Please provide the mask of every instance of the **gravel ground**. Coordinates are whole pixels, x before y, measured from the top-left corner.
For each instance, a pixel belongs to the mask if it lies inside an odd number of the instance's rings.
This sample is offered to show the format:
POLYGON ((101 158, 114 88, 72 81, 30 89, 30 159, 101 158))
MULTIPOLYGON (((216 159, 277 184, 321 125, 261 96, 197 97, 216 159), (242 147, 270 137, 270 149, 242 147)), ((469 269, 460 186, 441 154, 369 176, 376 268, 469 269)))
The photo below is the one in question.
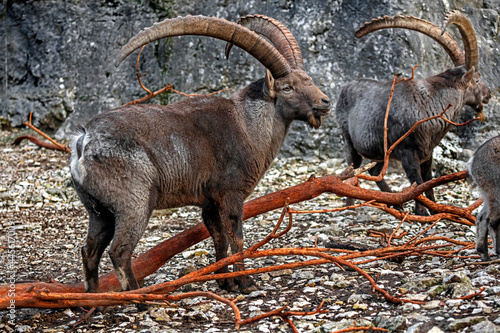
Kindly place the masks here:
MULTIPOLYGON (((212 291, 224 297, 237 297, 243 319, 286 305, 293 311, 314 311, 323 300, 326 313, 291 318, 300 332, 331 332, 355 325, 384 327, 391 332, 500 332, 500 273, 498 264, 457 267, 466 262, 474 262, 480 259, 447 258, 428 256, 412 256, 399 263, 382 260, 360 266, 373 277, 378 277, 378 284, 392 295, 407 291, 406 298, 425 301, 424 305, 410 304, 396 305, 385 301, 381 295, 372 291, 369 281, 352 270, 343 271, 334 264, 255 275, 260 290, 249 295, 242 296, 220 290, 215 281, 185 286, 180 291, 212 291), (478 291, 482 287, 486 287, 480 295, 467 299, 458 298, 478 291)), ((12 140, 26 131, 14 130, 0 130, 0 267, 7 267, 7 248, 15 248, 15 282, 55 280, 64 283, 73 283, 81 280, 81 262, 79 250, 86 236, 87 216, 71 185, 67 154, 37 147, 28 142, 12 147, 12 140), (8 243, 7 233, 15 233, 15 243, 8 243)), ((92 314, 80 324, 73 325, 85 315, 84 309, 16 309, 15 324, 10 323, 6 311, 0 311, 0 332, 235 332, 232 311, 221 303, 196 298, 165 306, 150 306, 145 310, 132 305, 111 307, 92 314)), ((330 237, 340 241, 379 246, 378 240, 367 236, 368 229, 392 232, 400 221, 373 208, 362 207, 356 210, 332 213, 295 215, 293 230, 266 247, 313 247, 317 237, 320 248, 330 237)), ((256 190, 254 197, 300 183, 313 174, 321 175, 340 172, 344 166, 342 160, 322 160, 280 159, 275 162, 256 190)), ((136 250, 139 254, 188 227, 200 222, 198 209, 183 208, 155 212, 136 250)), ((175 279, 185 269, 204 267, 214 260, 212 242, 208 239, 177 255, 154 274, 145 279, 145 286, 175 279)), ((244 224, 246 247, 265 237, 272 229, 280 212, 274 211, 248 220, 244 224)), ((478 193, 471 193, 464 181, 441 187, 437 190, 438 201, 464 207, 473 202, 478 193)), ((429 232, 468 242, 474 242, 474 229, 448 221, 441 221, 429 232)), ((241 328, 239 332, 291 332, 290 327, 279 318, 272 317, 241 328)), ((323 209, 343 206, 343 199, 331 194, 325 194, 315 199, 292 207, 296 209, 323 209)), ((273 257, 265 259, 246 261, 249 268, 307 259, 294 257, 273 257)), ((409 185, 397 168, 387 178, 396 191, 409 185)), ((422 231, 426 225, 404 222, 400 230, 409 232, 406 240, 422 231)), ((106 255, 100 266, 102 275, 113 268, 106 255)), ((5 269, 0 269, 0 284, 9 280, 5 269)), ((465 256, 476 255, 472 249, 458 253, 465 256)), ((414 203, 408 203, 404 208, 410 210, 414 203)), ((372 185, 363 183, 364 188, 372 185)))

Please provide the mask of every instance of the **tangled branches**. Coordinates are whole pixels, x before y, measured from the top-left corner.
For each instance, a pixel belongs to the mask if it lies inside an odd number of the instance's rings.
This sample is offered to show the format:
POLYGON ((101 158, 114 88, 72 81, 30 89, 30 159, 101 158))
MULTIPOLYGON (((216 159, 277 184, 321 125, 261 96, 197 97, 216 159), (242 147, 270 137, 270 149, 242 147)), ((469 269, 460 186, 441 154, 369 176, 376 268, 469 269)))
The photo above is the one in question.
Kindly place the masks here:
MULTIPOLYGON (((297 211, 290 208, 289 203, 285 203, 282 213, 273 230, 267 237, 245 250, 173 281, 170 281, 128 292, 113 292, 90 293, 50 290, 49 284, 42 285, 32 284, 17 294, 16 303, 19 307, 25 306, 59 308, 80 306, 91 307, 117 305, 131 302, 135 303, 162 302, 175 302, 185 298, 198 297, 205 297, 225 304, 233 311, 236 330, 239 326, 250 324, 267 317, 276 316, 282 319, 296 331, 294 324, 290 317, 325 312, 322 309, 323 303, 319 304, 317 310, 310 312, 302 312, 286 311, 286 307, 281 307, 258 316, 242 319, 240 311, 237 305, 233 300, 227 299, 210 292, 190 292, 178 294, 172 294, 186 284, 257 274, 286 269, 297 269, 310 266, 334 264, 340 267, 348 267, 367 279, 371 285, 373 291, 377 292, 388 302, 399 304, 407 302, 421 304, 420 302, 391 295, 385 290, 378 286, 376 280, 363 270, 360 265, 379 260, 417 255, 444 256, 452 256, 463 249, 472 247, 473 243, 455 241, 446 237, 428 236, 423 236, 435 223, 430 225, 417 235, 404 242, 396 244, 392 237, 399 227, 397 227, 387 241, 387 246, 382 248, 363 251, 355 251, 314 247, 310 248, 280 248, 262 249, 263 246, 284 235, 292 228, 294 214, 321 213, 325 211, 297 211), (222 268, 243 260, 268 257, 274 256, 302 256, 316 258, 303 261, 296 261, 274 266, 252 268, 247 270, 221 274, 214 273, 222 268), (281 225, 285 218, 289 218, 287 226, 280 231, 281 225), (448 250, 443 249, 459 245, 460 249, 448 250)), ((327 210, 331 212, 345 208, 327 210)))

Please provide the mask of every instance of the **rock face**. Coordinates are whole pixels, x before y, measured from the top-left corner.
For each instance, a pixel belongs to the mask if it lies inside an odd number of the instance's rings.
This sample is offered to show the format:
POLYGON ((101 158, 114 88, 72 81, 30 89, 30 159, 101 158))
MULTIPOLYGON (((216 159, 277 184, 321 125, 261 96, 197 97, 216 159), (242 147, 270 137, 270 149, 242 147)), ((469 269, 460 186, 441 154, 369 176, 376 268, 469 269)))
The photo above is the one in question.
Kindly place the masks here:
MULTIPOLYGON (((485 111, 487 122, 480 124, 474 123, 454 131, 448 139, 454 147, 474 149, 483 141, 498 133, 500 68, 498 27, 500 10, 497 0, 442 0, 430 2, 426 0, 377 1, 345 0, 282 0, 260 1, 253 0, 217 1, 169 0, 133 1, 129 0, 101 1, 28 1, 19 2, 3 1, 1 5, 0 45, 0 116, 18 127, 33 112, 35 125, 54 132, 58 138, 68 137, 75 128, 99 113, 145 95, 136 78, 137 51, 117 68, 112 64, 119 48, 141 29, 166 18, 199 14, 219 17, 235 21, 241 16, 258 13, 276 18, 290 29, 301 46, 307 71, 315 81, 335 102, 342 86, 349 81, 362 77, 391 80, 396 72, 411 74, 411 67, 419 63, 416 77, 424 77, 440 73, 453 64, 442 48, 429 38, 413 31, 395 30, 380 31, 357 41, 353 32, 363 23, 381 15, 409 14, 426 19, 440 26, 445 12, 461 8, 472 21, 478 36, 482 77, 492 90, 493 96, 485 111)), ((254 58, 234 47, 229 60, 224 59, 225 42, 209 38, 184 36, 155 42, 145 48, 139 62, 144 85, 154 91, 171 82, 175 89, 189 93, 207 93, 227 88, 232 90, 221 94, 225 96, 264 76, 264 69, 254 58)), ((303 124, 294 125, 282 151, 283 155, 337 157, 342 156, 342 139, 332 111, 320 130, 310 130, 303 124)), ((171 103, 184 97, 168 92, 149 102, 156 103, 171 103)), ((473 117, 473 111, 467 107, 462 111, 464 121, 473 117)), ((455 27, 448 30, 462 43, 455 27)))

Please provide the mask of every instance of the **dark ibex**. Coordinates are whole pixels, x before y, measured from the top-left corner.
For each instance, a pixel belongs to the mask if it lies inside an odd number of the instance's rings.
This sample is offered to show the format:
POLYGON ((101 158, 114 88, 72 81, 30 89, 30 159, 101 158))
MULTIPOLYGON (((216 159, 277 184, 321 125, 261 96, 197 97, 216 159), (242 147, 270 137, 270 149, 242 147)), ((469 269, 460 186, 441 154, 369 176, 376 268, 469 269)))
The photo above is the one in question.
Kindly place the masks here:
MULTIPOLYGON (((441 29, 427 21, 410 16, 394 16, 375 19, 361 27, 355 34, 358 38, 379 29, 392 28, 412 29, 430 36, 440 44, 452 58, 455 67, 435 76, 420 80, 403 81, 395 86, 388 122, 388 146, 392 144, 406 133, 417 121, 440 114, 448 105, 453 104, 443 116, 453 121, 458 117, 458 113, 465 105, 469 105, 482 116, 483 104, 488 102, 492 94, 480 77, 478 70, 478 53, 477 42, 474 30, 468 19, 459 11, 452 11, 446 17, 444 23, 445 29, 450 23, 457 26, 463 39, 465 52, 461 49, 456 41, 447 33, 441 33, 441 29)), ((342 90, 336 105, 336 119, 343 133, 347 163, 357 168, 362 163, 362 157, 378 162, 369 172, 373 175, 378 175, 383 167, 384 151, 384 119, 393 81, 383 82, 366 79, 349 82, 342 90)), ((420 184, 432 178, 432 154, 433 150, 450 128, 450 124, 439 118, 419 124, 416 130, 398 145, 391 154, 391 158, 401 161, 403 167, 410 182, 420 184)), ((415 209, 415 214, 428 215, 425 207, 417 203, 415 209)), ((381 190, 391 192, 390 188, 384 180, 376 183, 381 190)), ((427 198, 435 201, 433 191, 426 191, 427 198)), ((352 198, 346 202, 352 205, 352 198)))
MULTIPOLYGON (((266 76, 235 93, 228 99, 214 96, 192 98, 169 105, 140 105, 120 107, 97 116, 72 140, 71 172, 75 188, 89 215, 89 231, 82 253, 86 292, 98 291, 98 267, 102 253, 112 240, 109 254, 123 289, 128 290, 139 288, 131 267, 131 255, 145 230, 152 211, 156 209, 194 205, 202 208, 202 218, 214 241, 217 260, 227 257, 228 243, 233 253, 243 250, 242 216, 244 200, 252 191, 280 150, 292 121, 301 119, 316 129, 320 126, 322 118, 330 109, 330 100, 314 83, 304 70, 300 49, 291 48, 279 29, 275 20, 264 17, 257 19, 268 28, 265 35, 275 46, 255 32, 243 26, 218 18, 199 16, 189 16, 166 20, 142 31, 121 48, 118 64, 135 50, 152 41, 167 37, 186 35, 197 35, 214 37, 237 45, 261 62, 267 69, 266 76)), ((244 293, 257 289, 250 277, 242 277, 235 281, 229 279, 218 282, 224 289, 235 290, 239 287, 244 293)), ((245 269, 241 262, 235 269, 245 269)), ((219 272, 228 272, 227 266, 219 272)))
POLYGON ((497 255, 500 255, 500 156, 500 135, 487 141, 480 146, 469 161, 467 166, 468 174, 471 179, 473 184, 477 186, 483 199, 483 207, 477 216, 476 223, 476 250, 480 255, 482 260, 489 261, 490 257, 488 253, 488 229, 492 239, 493 247, 497 255))

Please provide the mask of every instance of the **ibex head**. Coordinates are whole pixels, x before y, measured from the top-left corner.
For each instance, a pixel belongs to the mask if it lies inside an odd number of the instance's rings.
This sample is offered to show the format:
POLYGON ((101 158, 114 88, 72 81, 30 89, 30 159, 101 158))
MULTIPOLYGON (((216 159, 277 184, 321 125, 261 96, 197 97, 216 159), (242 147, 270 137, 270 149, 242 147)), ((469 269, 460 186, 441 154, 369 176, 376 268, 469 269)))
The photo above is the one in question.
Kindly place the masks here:
POLYGON ((282 24, 275 20, 261 15, 255 15, 244 18, 240 22, 251 21, 252 25, 248 28, 242 24, 238 24, 219 18, 199 16, 191 16, 168 19, 142 31, 123 46, 117 61, 117 65, 131 53, 143 45, 161 38, 184 35, 195 35, 208 36, 224 40, 241 48, 249 53, 266 67, 266 78, 267 94, 269 98, 274 99, 278 112, 282 112, 285 119, 294 120, 303 120, 316 128, 320 126, 322 117, 327 113, 331 105, 328 97, 316 86, 305 72, 301 52, 293 36, 282 24), (258 34, 262 34, 269 39, 270 43, 258 34))
POLYGON ((467 71, 466 75, 464 75, 464 81, 466 85, 464 96, 464 103, 472 107, 475 111, 479 113, 482 118, 485 116, 482 113, 483 105, 488 103, 491 97, 491 93, 488 87, 480 78, 480 73, 478 70, 478 57, 479 59, 477 40, 474 28, 466 16, 461 12, 454 10, 447 14, 444 20, 443 25, 442 34, 444 34, 445 30, 450 24, 454 24, 458 29, 462 37, 465 51, 464 54, 464 62, 454 64, 457 66, 464 65, 467 71))
POLYGON ((275 97, 277 108, 283 112, 283 116, 287 119, 292 120, 301 120, 306 122, 312 127, 317 128, 321 125, 322 117, 326 115, 330 107, 330 100, 324 93, 315 86, 312 80, 304 70, 296 69, 286 76, 278 79, 273 79, 268 70, 266 74, 266 83, 269 91, 269 95, 275 97))
MULTIPOLYGON (((272 18, 261 15, 249 15, 239 19, 238 23, 261 35, 265 36, 277 49, 290 64, 291 70, 287 75, 280 78, 273 77, 272 73, 268 69, 266 72, 266 82, 269 96, 276 99, 276 103, 285 113, 285 118, 305 121, 312 127, 317 128, 321 125, 322 117, 327 114, 330 107, 330 100, 324 93, 315 86, 312 80, 307 74, 304 69, 303 58, 298 44, 292 33, 282 24, 278 21, 272 18)), ((228 59, 233 44, 229 41, 226 47, 226 56, 228 59)))
POLYGON ((463 75, 462 80, 465 89, 464 96, 464 104, 468 105, 474 109, 479 115, 482 121, 484 120, 483 109, 483 105, 488 103, 491 97, 491 93, 489 89, 485 83, 480 78, 480 73, 473 67, 463 75))
POLYGON ((425 20, 411 16, 405 15, 399 15, 391 17, 387 16, 381 17, 365 24, 356 31, 356 37, 359 38, 379 29, 392 28, 401 28, 414 30, 422 33, 432 38, 441 45, 451 58, 456 67, 455 70, 460 70, 462 75, 460 84, 464 90, 464 104, 472 107, 479 115, 484 120, 484 115, 482 114, 483 104, 487 104, 491 97, 491 93, 488 87, 480 78, 480 74, 478 70, 478 58, 479 58, 476 34, 472 25, 466 16, 460 12, 455 10, 448 13, 445 17, 442 29, 431 23, 425 20), (461 49, 458 43, 445 30, 451 24, 455 25, 458 29, 461 35, 463 42, 465 51, 461 49))

